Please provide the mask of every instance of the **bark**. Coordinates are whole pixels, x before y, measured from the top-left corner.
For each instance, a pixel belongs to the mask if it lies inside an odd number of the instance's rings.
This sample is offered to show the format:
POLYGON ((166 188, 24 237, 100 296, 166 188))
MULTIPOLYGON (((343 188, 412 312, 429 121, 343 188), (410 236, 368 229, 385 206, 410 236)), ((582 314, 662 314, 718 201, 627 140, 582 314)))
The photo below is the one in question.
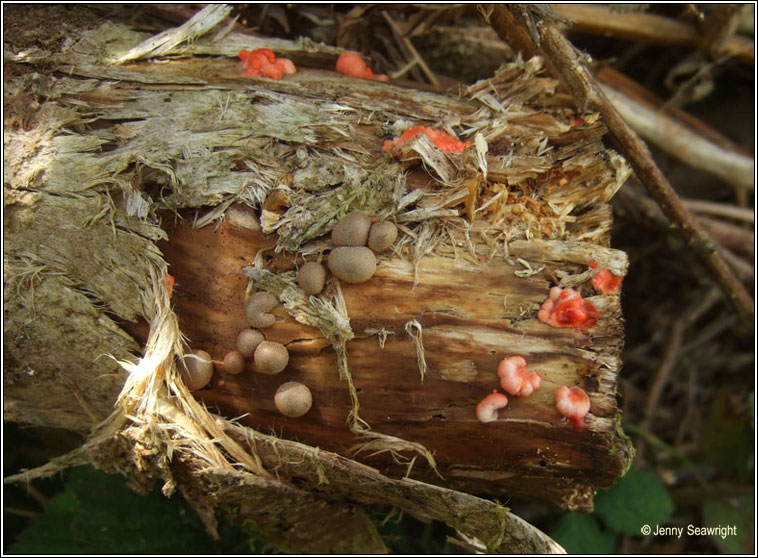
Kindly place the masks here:
POLYGON ((113 63, 148 37, 118 22, 94 20, 85 9, 57 9, 57 19, 72 38, 51 46, 17 31, 41 14, 34 10, 15 21, 6 55, 5 306, 5 420, 93 432, 83 450, 36 472, 45 475, 74 462, 91 461, 108 470, 126 471, 137 486, 160 476, 168 493, 179 487, 213 531, 214 513, 222 512, 255 525, 289 552, 371 552, 384 548, 365 510, 376 504, 390 504, 415 515, 447 521, 469 542, 491 551, 554 552, 561 548, 498 504, 472 495, 540 499, 565 508, 591 509, 594 489, 610 486, 631 462, 631 448, 622 431, 615 393, 623 336, 619 294, 597 295, 590 285, 593 261, 621 276, 626 273, 626 255, 607 247, 611 221, 608 202, 630 172, 621 157, 603 147, 597 114, 578 116, 536 59, 509 64, 458 98, 338 75, 332 69, 338 50, 326 46, 255 38, 234 33, 199 38, 154 61, 113 63), (180 381, 174 361, 188 345, 221 359, 245 324, 242 304, 248 287, 273 291, 283 302, 266 337, 286 343, 292 359, 279 376, 216 374, 210 387, 191 395, 180 381), (294 283, 294 269, 304 261, 326 257, 333 225, 351 208, 397 222, 401 235, 391 251, 380 256, 376 276, 353 286, 330 278, 324 294, 308 298, 294 283), (495 423, 478 424, 473 407, 497 386, 497 362, 520 353, 543 375, 543 387, 529 398, 515 398, 495 423), (535 317, 552 284, 579 287, 603 314, 595 327, 585 332, 548 327, 535 317), (422 137, 397 156, 382 151, 382 141, 415 124, 444 126, 474 144, 461 155, 445 155, 422 137), (236 53, 264 45, 296 61, 298 74, 279 81, 243 77, 236 53), (575 432, 555 411, 552 392, 562 384, 583 386, 592 402, 587 431, 575 432), (284 419, 273 408, 273 391, 289 379, 307 383, 314 394, 314 408, 302 419, 284 419), (331 535, 302 538, 293 527, 317 524, 331 535), (277 506, 286 501, 295 507, 285 518, 277 506))

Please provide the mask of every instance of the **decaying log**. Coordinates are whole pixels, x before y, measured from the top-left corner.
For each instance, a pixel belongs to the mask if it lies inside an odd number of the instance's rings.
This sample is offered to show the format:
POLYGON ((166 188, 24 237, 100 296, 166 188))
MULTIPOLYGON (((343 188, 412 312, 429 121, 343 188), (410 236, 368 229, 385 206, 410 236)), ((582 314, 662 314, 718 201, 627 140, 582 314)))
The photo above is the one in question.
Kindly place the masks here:
POLYGON ((503 65, 494 76, 453 97, 342 76, 331 70, 338 50, 321 45, 257 39, 233 33, 195 40, 161 61, 112 63, 148 37, 120 24, 76 21, 79 33, 55 52, 36 47, 5 52, 11 71, 6 91, 5 420, 86 431, 100 423, 74 461, 88 460, 138 479, 164 478, 167 494, 179 487, 212 528, 215 511, 257 521, 282 548, 297 551, 375 551, 382 546, 360 506, 387 503, 419 516, 441 519, 490 551, 552 552, 560 547, 497 504, 472 495, 537 499, 570 509, 591 509, 594 489, 610 486, 631 462, 631 448, 621 429, 616 396, 623 332, 618 292, 602 296, 592 289, 593 261, 619 275, 626 274, 626 255, 608 247, 611 216, 608 202, 630 173, 624 161, 601 144, 605 130, 595 114, 577 115, 535 58, 503 65), (279 376, 216 374, 209 388, 190 394, 179 379, 175 358, 188 348, 208 350, 219 361, 246 324, 242 307, 249 289, 273 291, 283 302, 266 337, 287 344, 291 362, 279 376), (347 285, 330 276, 323 294, 307 298, 294 281, 296 266, 328 254, 330 229, 352 208, 396 222, 401 234, 392 250, 379 256, 377 273, 366 283, 347 285), (528 398, 513 398, 496 423, 480 424, 473 413, 477 402, 497 387, 497 362, 513 354, 524 355, 543 378, 542 388, 528 398), (552 284, 579 288, 602 314, 596 326, 586 331, 552 328, 535 317, 552 284), (280 81, 243 77, 237 52, 266 45, 296 60, 299 73, 280 81), (462 154, 444 154, 423 136, 398 154, 383 152, 382 142, 417 124, 445 127, 473 144, 462 154), (561 385, 584 387, 592 403, 586 431, 576 432, 555 410, 553 392, 561 385), (303 418, 287 419, 275 412, 272 393, 287 380, 300 380, 313 390, 314 408, 303 418), (351 517, 352 535, 335 527, 333 538, 304 541, 292 535, 292 523, 311 523, 317 516, 327 527, 351 517), (240 486, 261 501, 293 501, 299 511, 286 521, 261 504, 259 511, 240 500, 240 486), (344 495, 351 504, 332 503, 328 494, 344 495))
MULTIPOLYGON (((547 266, 578 264, 600 259, 625 265, 622 254, 590 244, 579 251, 568 241, 514 241, 508 245, 514 264, 502 260, 474 265, 447 257, 425 256, 416 267, 398 258, 384 259, 372 280, 358 285, 341 284, 354 337, 347 344, 347 359, 360 401, 360 416, 378 431, 422 444, 432 452, 445 483, 469 491, 544 499, 571 507, 589 504, 593 487, 609 485, 623 471, 623 438, 616 438, 618 412, 613 391, 619 365, 620 323, 617 297, 591 297, 605 317, 589 334, 549 328, 535 319, 535 307, 545 298, 547 266), (478 424, 473 409, 481 398, 498 386, 495 371, 504 355, 523 354, 543 373, 543 388, 528 399, 513 399, 502 421, 486 425, 478 424), (553 392, 562 384, 578 384, 592 394, 591 436, 572 430, 554 409, 553 392), (427 373, 421 378, 415 344, 406 329, 414 321, 421 327, 427 373), (523 269, 517 258, 546 269, 530 278, 514 275, 523 269)), ((337 362, 329 340, 315 328, 301 325, 282 308, 275 312, 280 321, 266 331, 267 339, 284 343, 290 351, 290 364, 285 374, 270 376, 250 372, 239 376, 218 374, 211 387, 196 394, 209 407, 262 431, 273 431, 342 454, 357 442, 345 421, 352 404, 345 383, 337 373, 337 362), (275 409, 272 394, 284 380, 296 380, 310 386, 317 406, 305 419, 285 419, 275 409)), ((182 330, 194 347, 201 347, 219 358, 234 346, 237 333, 247 325, 242 311, 247 280, 239 271, 251 255, 272 245, 265 235, 240 224, 253 222, 247 209, 238 209, 217 228, 178 226, 171 231, 169 241, 161 245, 177 283, 174 299, 182 330)), ((435 481, 435 474, 416 465, 413 472, 426 480, 435 481)), ((368 460, 392 471, 392 460, 368 460)))

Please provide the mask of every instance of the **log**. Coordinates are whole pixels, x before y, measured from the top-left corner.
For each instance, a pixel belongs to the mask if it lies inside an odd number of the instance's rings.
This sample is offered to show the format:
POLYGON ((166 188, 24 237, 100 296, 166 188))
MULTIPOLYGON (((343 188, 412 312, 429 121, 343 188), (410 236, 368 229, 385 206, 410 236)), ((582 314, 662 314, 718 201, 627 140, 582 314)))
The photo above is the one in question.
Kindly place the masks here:
POLYGON ((338 48, 225 33, 176 46, 157 64, 145 59, 116 64, 149 36, 120 23, 96 19, 83 8, 74 19, 68 12, 34 11, 12 21, 19 28, 36 24, 48 33, 52 13, 73 39, 55 51, 23 46, 23 34, 12 35, 6 108, 5 420, 92 432, 82 451, 37 472, 42 475, 83 460, 130 475, 136 486, 160 476, 168 493, 179 487, 213 532, 216 511, 257 520, 286 551, 376 551, 383 547, 363 510, 380 502, 453 525, 469 543, 491 551, 554 552, 558 545, 498 505, 476 496, 528 498, 571 509, 591 509, 595 489, 610 486, 630 465, 632 449, 621 428, 616 392, 623 335, 619 293, 601 295, 592 289, 593 263, 625 276, 626 254, 608 248, 611 216, 608 202, 630 173, 624 160, 601 144, 605 129, 594 114, 577 115, 535 58, 504 64, 492 78, 470 86, 460 98, 340 75, 332 70, 338 48), (286 344, 291 358, 285 371, 272 377, 248 370, 237 377, 217 371, 209 387, 191 394, 181 381, 175 361, 188 349, 203 349, 220 361, 246 323, 242 304, 251 289, 271 291, 284 301, 265 337, 286 344), (327 257, 330 231, 353 208, 397 224, 401 234, 390 251, 378 255, 377 273, 365 283, 349 284, 330 276, 323 294, 309 298, 296 286, 295 269, 305 261, 327 257), (541 389, 527 398, 513 398, 496 422, 481 425, 473 412, 478 401, 498 386, 498 361, 513 354, 523 355, 544 380, 541 389), (585 331, 549 327, 535 317, 552 284, 578 288, 601 312, 597 325, 585 331), (296 61, 298 73, 279 81, 244 77, 237 52, 265 46, 296 61), (382 143, 414 124, 444 127, 472 144, 461 154, 443 153, 423 135, 398 152, 383 152, 382 143), (580 386, 591 396, 588 429, 577 433, 556 411, 552 394, 559 385, 580 386), (288 379, 309 385, 315 405, 303 418, 284 418, 274 409, 273 391, 288 379), (335 537, 301 540, 263 501, 296 501, 298 522, 335 524, 335 537), (240 505, 235 482, 262 500, 260 508, 240 505), (425 513, 415 499, 421 493, 433 503, 425 513), (351 517, 353 537, 336 525, 351 517), (350 504, 333 503, 333 494, 345 496, 350 504))

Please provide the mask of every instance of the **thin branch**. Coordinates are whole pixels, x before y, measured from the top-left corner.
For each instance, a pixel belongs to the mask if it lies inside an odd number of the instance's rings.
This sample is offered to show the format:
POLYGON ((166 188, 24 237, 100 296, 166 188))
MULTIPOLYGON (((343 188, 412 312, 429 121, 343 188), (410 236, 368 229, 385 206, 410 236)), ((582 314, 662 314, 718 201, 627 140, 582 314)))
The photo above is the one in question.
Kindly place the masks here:
POLYGON ((644 417, 639 427, 646 431, 652 431, 652 426, 655 422, 656 416, 663 391, 668 383, 672 371, 675 367, 681 354, 685 330, 691 326, 718 301, 718 292, 713 288, 702 298, 698 293, 699 303, 694 304, 692 308, 673 323, 665 349, 655 373, 648 386, 644 417))
POLYGON ((648 389, 643 421, 639 427, 649 432, 656 417, 656 412, 664 389, 668 383, 672 371, 677 362, 682 342, 686 324, 683 319, 678 319, 673 325, 663 355, 659 364, 651 381, 648 385, 648 389))
POLYGON ((638 435, 647 443, 656 448, 678 459, 707 493, 712 493, 712 488, 703 478, 700 472, 700 468, 693 463, 681 450, 676 447, 669 444, 660 438, 634 424, 626 422, 622 424, 624 431, 634 435, 638 435))
POLYGON ((690 211, 724 217, 751 223, 755 222, 753 209, 739 207, 729 204, 715 202, 703 200, 683 199, 682 202, 690 211))
POLYGON ((403 47, 411 58, 410 62, 417 64, 425 76, 434 87, 439 87, 439 82, 434 74, 417 51, 408 37, 404 35, 396 23, 391 17, 388 12, 383 10, 381 14, 385 20, 395 38, 403 47))
POLYGON ((614 88, 600 84, 601 89, 628 124, 646 140, 655 145, 665 152, 693 167, 708 173, 735 187, 747 190, 754 190, 755 172, 754 160, 750 157, 723 148, 692 131, 662 111, 654 109, 628 96, 614 88))
POLYGON ((701 50, 708 56, 714 59, 720 56, 726 49, 727 44, 733 39, 739 23, 740 13, 744 6, 740 4, 722 4, 716 8, 716 10, 706 18, 704 28, 704 35, 701 46, 701 50))
MULTIPOLYGON (((656 115, 660 114, 665 119, 658 123, 662 126, 667 125, 671 119, 679 128, 683 127, 691 134, 695 134, 701 143, 715 146, 717 157, 722 153, 726 154, 727 158, 735 158, 741 167, 749 168, 750 180, 749 189, 753 189, 754 162, 753 153, 734 142, 717 130, 688 112, 674 106, 634 80, 609 66, 603 66, 597 69, 596 78, 601 85, 610 87, 648 108, 648 112, 653 110, 656 115)), ((722 161, 716 165, 726 166, 722 161)), ((735 192, 735 194, 744 194, 747 192, 735 192)), ((742 182, 746 183, 747 179, 743 177, 742 182)))
POLYGON ((723 247, 749 257, 752 260, 754 256, 755 235, 753 230, 725 221, 708 217, 701 217, 700 222, 708 231, 716 242, 723 247))
MULTIPOLYGON (((646 145, 628 125, 603 93, 585 63, 584 58, 564 36, 551 20, 549 9, 545 6, 539 6, 539 14, 533 7, 517 6, 513 14, 522 26, 536 39, 535 43, 558 70, 560 76, 572 91, 579 110, 584 111, 588 109, 599 112, 610 132, 626 156, 640 181, 659 205, 670 222, 675 225, 688 243, 708 267, 731 302, 744 320, 752 324, 754 316, 754 301, 718 251, 711 238, 681 202, 674 189, 654 162, 646 145)), ((507 30, 496 27, 497 17, 491 17, 509 11, 504 5, 493 5, 481 9, 492 14, 489 20, 501 38, 507 36, 507 30)))
MULTIPOLYGON (((638 40, 656 44, 695 47, 711 44, 704 37, 702 31, 694 25, 657 15, 637 12, 621 13, 606 6, 585 4, 553 4, 555 12, 573 22, 572 30, 634 40, 638 40)), ((732 35, 724 38, 720 44, 714 36, 713 44, 718 46, 723 54, 731 54, 752 65, 754 61, 754 42, 744 37, 732 35)))
POLYGON ((720 247, 719 250, 722 256, 727 262, 746 283, 750 285, 754 285, 754 268, 752 264, 730 250, 724 247, 720 247))

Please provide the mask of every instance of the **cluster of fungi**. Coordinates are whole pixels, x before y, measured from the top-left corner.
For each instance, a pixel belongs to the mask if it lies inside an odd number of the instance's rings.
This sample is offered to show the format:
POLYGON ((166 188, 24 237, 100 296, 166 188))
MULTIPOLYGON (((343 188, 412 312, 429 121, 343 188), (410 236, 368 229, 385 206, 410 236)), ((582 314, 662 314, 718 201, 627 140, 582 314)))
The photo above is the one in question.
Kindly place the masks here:
MULTIPOLYGON (((527 364, 524 357, 517 355, 504 358, 500 363, 497 370, 501 388, 508 394, 518 397, 527 397, 540 388, 542 373, 531 371, 526 368, 527 364)), ((562 386, 555 392, 556 409, 579 431, 583 430, 587 427, 583 420, 589 410, 590 406, 589 397, 581 388, 562 386)), ((498 411, 505 408, 508 404, 508 397, 496 389, 477 404, 476 411, 476 418, 483 423, 494 422, 499 418, 498 411)))
POLYGON ((354 77, 365 79, 371 79, 379 81, 388 82, 389 80, 388 76, 383 74, 379 75, 374 74, 372 70, 358 54, 351 52, 346 52, 341 54, 337 61, 336 70, 340 73, 354 77))
MULTIPOLYGON (((296 67, 292 61, 286 58, 278 58, 272 50, 267 48, 260 48, 250 51, 242 49, 237 55, 245 66, 245 75, 251 77, 262 77, 280 80, 286 75, 294 75, 297 71, 296 67)), ((389 81, 388 75, 380 74, 374 74, 372 70, 358 54, 351 52, 344 52, 338 59, 336 65, 337 72, 348 76, 385 82, 389 81)))
POLYGON ((353 211, 343 217, 333 230, 331 236, 334 247, 329 254, 327 263, 330 270, 338 279, 351 283, 360 283, 366 281, 372 277, 376 269, 376 259, 375 254, 387 250, 396 240, 398 232, 397 228, 392 222, 373 219, 363 212, 353 211))
MULTIPOLYGON (((563 289, 555 285, 550 289, 548 298, 542 303, 537 315, 538 320, 552 327, 573 328, 582 331, 594 326, 600 314, 593 304, 582 297, 580 293, 572 288, 563 289)), ((519 355, 504 358, 500 363, 497 370, 501 387, 506 393, 519 397, 529 396, 541 387, 542 373, 528 370, 525 358, 519 355)), ((556 408, 578 432, 587 428, 584 419, 590 408, 590 400, 585 391, 578 387, 570 387, 564 385, 558 388, 554 395, 556 408)), ((498 411, 509 405, 507 396, 495 390, 480 401, 476 408, 477 419, 484 424, 498 420, 498 411)), ((597 273, 593 279, 593 285, 600 293, 607 294, 617 289, 624 276, 617 276, 604 269, 597 273)), ((597 264, 593 262, 590 269, 598 269, 597 264)))
MULTIPOLYGON (((285 345, 274 341, 268 341, 260 330, 271 326, 277 321, 272 311, 281 303, 273 293, 258 290, 246 299, 244 306, 245 317, 250 327, 243 329, 237 336, 235 349, 227 352, 222 361, 215 361, 207 351, 195 350, 187 354, 180 363, 181 377, 191 391, 202 389, 210 383, 215 367, 227 374, 237 375, 245 372, 248 358, 253 360, 253 371, 274 376, 285 370, 289 362, 289 353, 285 345)), ((361 283, 371 278, 376 270, 376 253, 386 251, 396 240, 398 231, 394 223, 377 219, 359 211, 352 211, 343 217, 334 228, 331 235, 333 247, 327 261, 329 269, 336 278, 349 283, 361 283)), ((283 415, 294 418, 305 415, 312 407, 312 395, 308 387, 299 382, 289 381, 279 386, 274 396, 275 406, 283 415)), ((300 266, 297 277, 298 284, 307 295, 318 295, 324 289, 327 273, 321 263, 313 261, 300 266)))
POLYGON ((245 76, 252 76, 265 77, 273 79, 281 79, 285 75, 292 75, 296 73, 296 68, 294 64, 291 60, 284 58, 277 58, 272 49, 263 48, 251 51, 241 50, 238 55, 245 66, 245 76))
POLYGON ((420 135, 426 135, 435 145, 441 151, 451 153, 462 153, 466 148, 470 146, 470 142, 461 141, 454 138, 444 131, 425 126, 414 126, 405 130, 399 137, 392 140, 386 140, 383 145, 383 150, 397 153, 398 149, 406 142, 420 135))
MULTIPOLYGON (((247 321, 252 327, 241 330, 237 336, 235 349, 227 352, 222 361, 214 361, 210 354, 202 350, 195 350, 185 355, 180 367, 182 379, 190 390, 203 389, 211 380, 216 366, 226 374, 237 375, 243 373, 246 369, 247 359, 252 359, 255 372, 271 375, 279 374, 286 368, 289 361, 289 353, 285 345, 274 341, 267 341, 260 330, 274 324, 275 316, 270 312, 279 304, 279 300, 271 293, 261 291, 253 294, 246 300, 244 310, 247 321)), ((279 386, 274 397, 276 408, 284 415, 290 417, 300 417, 310 410, 312 403, 312 396, 308 387, 299 382, 289 381, 279 386)))

